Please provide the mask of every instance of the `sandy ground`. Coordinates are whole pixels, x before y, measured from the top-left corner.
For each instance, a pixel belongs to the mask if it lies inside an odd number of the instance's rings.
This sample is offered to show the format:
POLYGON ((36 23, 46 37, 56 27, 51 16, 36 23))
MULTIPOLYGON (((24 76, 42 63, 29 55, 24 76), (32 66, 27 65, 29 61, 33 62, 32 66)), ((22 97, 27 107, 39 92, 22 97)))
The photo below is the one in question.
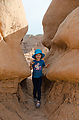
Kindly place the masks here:
POLYGON ((0 94, 0 120, 47 120, 45 109, 44 104, 45 104, 44 99, 43 93, 42 96, 42 100, 41 107, 39 109, 35 108, 35 107, 32 96, 32 84, 31 77, 28 78, 28 79, 24 81, 26 83, 22 83, 22 87, 20 86, 17 94, 0 94))
POLYGON ((42 90, 42 94, 41 105, 39 109, 36 108, 34 102, 33 103, 32 90, 33 89, 31 77, 29 77, 26 81, 27 86, 25 87, 27 88, 23 87, 23 89, 24 93, 27 99, 26 106, 28 110, 27 113, 31 118, 31 120, 47 120, 47 118, 45 108, 45 101, 43 87, 42 90))

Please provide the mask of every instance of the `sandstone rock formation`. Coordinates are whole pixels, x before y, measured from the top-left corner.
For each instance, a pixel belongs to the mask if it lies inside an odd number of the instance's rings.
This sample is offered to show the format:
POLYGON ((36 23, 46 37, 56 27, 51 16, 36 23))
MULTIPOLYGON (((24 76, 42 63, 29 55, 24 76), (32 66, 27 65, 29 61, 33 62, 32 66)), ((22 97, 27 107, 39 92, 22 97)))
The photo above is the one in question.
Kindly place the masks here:
MULTIPOLYGON (((59 4, 60 1, 55 0, 54 2, 53 0, 43 20, 44 30, 44 39, 43 43, 48 47, 51 48, 47 56, 45 60, 47 65, 48 63, 49 65, 49 67, 45 69, 44 67, 44 73, 46 76, 47 77, 46 81, 47 83, 50 79, 49 90, 47 87, 46 107, 47 112, 49 120, 78 120, 79 118, 79 94, 78 96, 79 90, 79 33, 79 1, 72 0, 64 1, 60 0, 62 1, 61 6, 61 12, 59 8, 60 8, 59 4), (67 4, 66 8, 66 9, 64 9, 65 7, 62 6, 66 4, 67 4), (55 10, 59 10, 57 12, 58 14, 55 13, 55 10), (52 18, 47 16, 51 16, 52 14, 52 18), (68 2, 69 3, 71 4, 68 5, 68 2), (62 16, 65 15, 64 17, 62 16)), ((45 87, 47 85, 46 83, 45 87)))
POLYGON ((67 15, 77 7, 79 6, 79 0, 64 0, 66 1, 62 0, 52 0, 52 1, 45 15, 44 14, 43 23, 44 34, 43 43, 44 45, 49 48, 51 47, 51 41, 53 38, 55 34, 56 33, 59 26, 61 22, 65 19, 67 15))
MULTIPOLYGON (((37 49, 38 48, 44 50, 45 49, 44 45, 42 45, 43 36, 44 35, 40 34, 34 36, 34 35, 27 34, 29 35, 25 35, 22 42, 22 51, 23 49, 24 53, 28 53, 33 49, 37 49)), ((46 47, 46 49, 47 49, 47 48, 46 47)))
MULTIPOLYGON (((33 93, 33 87, 31 77, 25 78, 27 79, 25 79, 21 81, 21 82, 18 86, 18 91, 17 88, 18 81, 19 83, 18 77, 16 80, 16 78, 5 80, 5 84, 2 85, 5 85, 6 89, 7 90, 3 92, 6 92, 8 93, 6 94, 2 92, 1 94, 0 92, 0 120, 15 120, 13 119, 18 120, 47 120, 45 112, 45 107, 43 106, 44 102, 43 100, 42 103, 40 110, 39 108, 39 113, 38 111, 35 107, 33 100, 32 91, 33 93), (14 86, 11 88, 13 89, 9 88, 13 85, 15 85, 16 85, 16 89, 15 88, 14 86), (15 90, 17 90, 17 92, 16 94, 11 94, 13 91, 13 93, 16 92, 15 90), (12 83, 14 82, 15 84, 12 83)), ((41 42, 42 40, 42 35, 35 35, 37 36, 29 35, 25 35, 23 39, 23 42, 21 39, 21 44, 20 44, 25 56, 26 61, 27 59, 28 65, 31 59, 32 59, 32 55, 34 51, 34 49, 39 48, 43 50, 45 52, 46 50, 46 53, 48 49, 43 46, 41 42)), ((26 76, 27 77, 27 73, 26 76)))
POLYGON ((18 85, 19 82, 23 79, 29 76, 30 74, 30 70, 27 63, 26 62, 23 53, 21 49, 21 45, 20 44, 21 40, 24 36, 27 31, 28 27, 27 22, 25 16, 23 5, 21 0, 15 0, 11 1, 7 0, 8 1, 2 0, 0 2, 0 39, 1 37, 0 44, 0 92, 5 92, 16 93, 18 85))
POLYGON ((51 58, 52 65, 50 67, 47 73, 47 78, 51 80, 53 79, 53 80, 57 79, 62 80, 75 81, 79 82, 79 33, 78 35, 79 29, 78 31, 79 27, 79 7, 73 11, 63 22, 62 25, 61 23, 56 34, 52 41, 53 46, 52 47, 51 52, 53 52, 53 47, 54 45, 59 48, 54 52, 54 54, 51 58))
MULTIPOLYGON (((1 0, 0 3, 0 120, 38 120, 47 120, 46 116, 44 112, 44 107, 41 107, 38 112, 34 105, 32 97, 32 93, 31 95, 26 94, 29 93, 30 92, 31 94, 32 84, 27 88, 28 83, 27 85, 24 81, 30 74, 30 70, 27 64, 22 51, 21 46, 22 39, 27 31, 28 26, 26 20, 22 4, 21 0, 1 0), (22 87, 22 83, 24 83, 23 86, 22 87), (29 89, 29 92, 28 91, 29 89)), ((30 48, 28 46, 29 50, 25 52, 29 53, 30 48)), ((29 80, 29 83, 33 81, 29 80)), ((33 46, 35 44, 34 42, 33 46)), ((40 41, 39 43, 41 44, 40 41)), ((35 41, 36 43, 36 40, 35 41)))

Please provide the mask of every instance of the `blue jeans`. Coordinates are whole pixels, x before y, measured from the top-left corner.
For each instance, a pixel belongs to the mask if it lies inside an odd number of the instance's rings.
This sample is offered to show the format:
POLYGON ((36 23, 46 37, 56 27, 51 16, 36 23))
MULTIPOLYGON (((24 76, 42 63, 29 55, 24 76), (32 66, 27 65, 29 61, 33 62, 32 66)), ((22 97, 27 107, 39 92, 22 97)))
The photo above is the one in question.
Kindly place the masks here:
POLYGON ((33 97, 36 98, 38 98, 36 99, 40 101, 41 97, 41 89, 42 81, 42 77, 38 78, 33 78, 32 76, 33 88, 33 97), (37 97, 36 95, 37 93, 37 97))

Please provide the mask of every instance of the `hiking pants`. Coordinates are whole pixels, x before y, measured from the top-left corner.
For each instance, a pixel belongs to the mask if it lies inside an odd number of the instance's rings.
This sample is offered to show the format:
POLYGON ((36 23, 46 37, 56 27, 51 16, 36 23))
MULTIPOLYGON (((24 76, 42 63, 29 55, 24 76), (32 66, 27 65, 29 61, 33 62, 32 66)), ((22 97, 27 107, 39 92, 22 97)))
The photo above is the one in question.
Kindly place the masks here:
POLYGON ((33 78, 32 76, 33 88, 33 97, 36 98, 38 98, 36 99, 40 101, 41 97, 41 89, 42 81, 42 77, 38 78, 33 78), (37 93, 37 97, 36 95, 37 93))

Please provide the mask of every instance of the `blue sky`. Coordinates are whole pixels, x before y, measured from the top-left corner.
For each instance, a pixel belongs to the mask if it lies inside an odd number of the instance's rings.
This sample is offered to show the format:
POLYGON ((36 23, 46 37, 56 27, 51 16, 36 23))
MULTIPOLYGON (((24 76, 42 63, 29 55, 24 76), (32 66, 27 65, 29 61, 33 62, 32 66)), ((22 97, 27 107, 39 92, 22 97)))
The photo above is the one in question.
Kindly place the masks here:
POLYGON ((31 34, 35 35, 39 34, 43 34, 42 21, 44 15, 52 0, 22 0, 24 8, 26 13, 26 17, 28 22, 28 26, 29 28, 27 34, 31 34))

